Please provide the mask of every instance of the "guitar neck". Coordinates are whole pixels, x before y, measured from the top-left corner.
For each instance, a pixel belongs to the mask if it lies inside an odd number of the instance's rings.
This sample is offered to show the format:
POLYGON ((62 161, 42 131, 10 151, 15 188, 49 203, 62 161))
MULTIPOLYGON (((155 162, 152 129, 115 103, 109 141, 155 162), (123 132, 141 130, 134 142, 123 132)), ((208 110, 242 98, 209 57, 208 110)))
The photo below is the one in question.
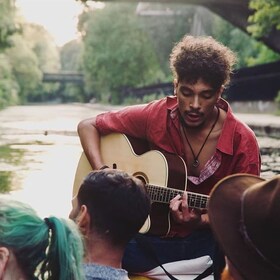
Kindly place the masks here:
MULTIPOLYGON (((170 200, 172 199, 179 194, 179 195, 183 195, 184 191, 176 189, 154 185, 147 184, 146 186, 148 194, 149 194, 152 202, 157 202, 169 204, 170 200)), ((193 208, 206 209, 208 204, 209 196, 192 192, 187 192, 188 198, 188 203, 189 207, 193 208)))

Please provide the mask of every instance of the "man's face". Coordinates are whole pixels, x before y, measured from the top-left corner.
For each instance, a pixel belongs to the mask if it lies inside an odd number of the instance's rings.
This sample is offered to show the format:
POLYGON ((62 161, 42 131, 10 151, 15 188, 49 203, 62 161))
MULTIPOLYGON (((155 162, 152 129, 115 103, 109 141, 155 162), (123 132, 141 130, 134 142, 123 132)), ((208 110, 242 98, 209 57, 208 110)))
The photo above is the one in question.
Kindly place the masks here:
POLYGON ((191 84, 183 81, 181 82, 174 82, 175 90, 174 88, 174 93, 177 97, 179 109, 181 115, 184 122, 186 126, 193 127, 200 127, 207 123, 207 121, 211 121, 211 114, 213 114, 214 108, 218 100, 221 96, 222 88, 218 89, 213 89, 211 86, 199 79, 195 84, 191 84))

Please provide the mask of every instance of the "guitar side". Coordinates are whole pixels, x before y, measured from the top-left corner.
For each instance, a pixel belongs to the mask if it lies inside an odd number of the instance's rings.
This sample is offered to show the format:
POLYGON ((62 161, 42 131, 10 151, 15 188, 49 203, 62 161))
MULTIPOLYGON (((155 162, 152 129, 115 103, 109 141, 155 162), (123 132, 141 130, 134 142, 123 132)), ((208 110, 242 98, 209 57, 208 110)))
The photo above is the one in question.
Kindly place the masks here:
MULTIPOLYGON (((117 133, 113 133, 102 137, 101 136, 100 148, 103 162, 111 168, 114 168, 126 171, 128 174, 139 177, 145 181, 145 183, 153 184, 161 186, 168 186, 168 179, 167 160, 161 152, 154 150, 146 152, 140 155, 135 153, 131 143, 133 142, 126 135, 117 133)), ((80 186, 83 180, 87 175, 87 174, 93 170, 84 152, 82 152, 76 170, 73 187, 72 196, 77 195, 80 186)))
MULTIPOLYGON (((134 150, 133 140, 123 134, 113 133, 106 136, 101 137, 101 141, 100 145, 102 158, 103 162, 111 168, 115 168, 126 171, 129 174, 139 178, 147 184, 152 184, 165 187, 171 185, 175 187, 181 187, 182 191, 186 189, 187 178, 186 167, 184 161, 180 157, 168 154, 166 155, 156 150, 148 151, 140 155, 136 154, 134 150)), ((153 202, 150 215, 139 232, 144 233, 148 232, 153 234, 162 235, 166 235, 170 230, 170 219, 169 206, 166 204, 153 202)), ((92 170, 92 168, 88 161, 83 151, 77 167, 73 188, 73 197, 76 195, 81 184, 86 175, 92 170)))

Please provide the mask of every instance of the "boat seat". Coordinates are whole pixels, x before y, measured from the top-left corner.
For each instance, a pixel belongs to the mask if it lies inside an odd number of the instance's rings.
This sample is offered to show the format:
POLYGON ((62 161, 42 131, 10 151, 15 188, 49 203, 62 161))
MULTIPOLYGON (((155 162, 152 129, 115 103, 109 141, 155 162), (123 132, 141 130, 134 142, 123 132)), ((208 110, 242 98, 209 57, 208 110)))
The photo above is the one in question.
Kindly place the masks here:
MULTIPOLYGON (((202 257, 194 259, 189 260, 185 260, 168 263, 163 264, 164 268, 172 275, 179 280, 192 280, 195 278, 213 264, 213 262, 210 256, 202 256, 202 257)), ((132 280, 145 280, 149 279, 166 280, 170 280, 170 278, 168 277, 160 266, 158 266, 151 270, 146 272, 140 273, 137 275, 131 275, 128 277, 132 280)), ((212 280, 215 278, 211 275, 203 279, 208 280, 212 280)))

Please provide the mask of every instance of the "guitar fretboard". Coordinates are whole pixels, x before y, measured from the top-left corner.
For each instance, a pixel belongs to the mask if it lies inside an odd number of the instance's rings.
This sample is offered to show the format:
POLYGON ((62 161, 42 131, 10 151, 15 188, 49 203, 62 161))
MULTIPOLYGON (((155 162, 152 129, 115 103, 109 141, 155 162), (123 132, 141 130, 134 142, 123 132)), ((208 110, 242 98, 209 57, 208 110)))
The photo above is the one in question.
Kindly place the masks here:
MULTIPOLYGON (((153 202, 158 202, 165 203, 169 204, 170 200, 172 199, 179 194, 180 195, 184 194, 182 190, 181 190, 153 185, 147 184, 146 186, 148 194, 149 194, 152 201, 153 202)), ((188 203, 189 207, 193 208, 206 209, 208 204, 209 196, 192 192, 187 192, 188 198, 188 203)))

